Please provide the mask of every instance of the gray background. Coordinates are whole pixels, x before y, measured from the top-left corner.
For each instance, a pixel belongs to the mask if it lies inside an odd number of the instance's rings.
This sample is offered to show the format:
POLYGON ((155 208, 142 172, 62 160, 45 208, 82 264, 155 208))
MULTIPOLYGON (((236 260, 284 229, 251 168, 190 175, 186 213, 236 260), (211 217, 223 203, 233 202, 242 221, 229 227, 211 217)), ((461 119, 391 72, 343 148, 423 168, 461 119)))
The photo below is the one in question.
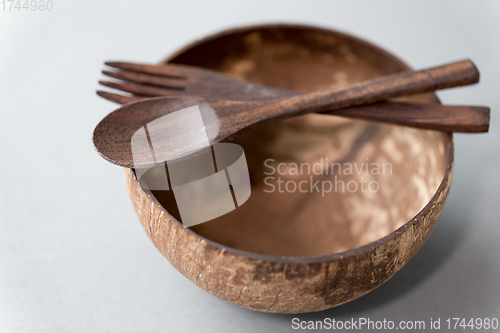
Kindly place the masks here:
POLYGON ((113 59, 154 62, 186 43, 222 29, 247 24, 271 22, 295 22, 337 28, 365 38, 394 52, 417 69, 467 57, 474 60, 483 74, 479 85, 438 93, 444 103, 488 105, 493 111, 491 131, 486 135, 456 134, 456 161, 453 185, 444 211, 433 234, 415 258, 389 282, 361 299, 328 311, 297 316, 302 319, 351 318, 428 320, 432 317, 500 317, 500 201, 499 152, 500 124, 495 117, 499 109, 500 57, 500 1, 198 1, 78 1, 54 0, 53 12, 0 12, 0 332, 289 332, 293 316, 257 313, 229 304, 210 295, 194 285, 173 268, 148 239, 137 219, 127 196, 121 169, 106 162, 95 153, 91 144, 91 132, 98 121, 117 106, 97 97, 95 92, 104 60, 113 59))

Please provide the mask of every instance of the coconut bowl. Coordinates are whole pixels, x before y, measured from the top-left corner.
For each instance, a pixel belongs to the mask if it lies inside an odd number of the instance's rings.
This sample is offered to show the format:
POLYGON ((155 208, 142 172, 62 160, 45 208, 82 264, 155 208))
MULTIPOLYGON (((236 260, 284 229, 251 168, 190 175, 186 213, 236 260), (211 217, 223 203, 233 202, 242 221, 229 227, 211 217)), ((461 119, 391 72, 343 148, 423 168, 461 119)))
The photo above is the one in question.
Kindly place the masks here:
MULTIPOLYGON (((246 203, 226 215, 191 228, 183 228, 172 191, 149 191, 141 187, 133 169, 124 169, 129 194, 140 221, 152 242, 174 267, 194 283, 211 294, 229 302, 252 310, 276 313, 303 313, 324 310, 353 300, 366 294, 391 278, 417 253, 432 231, 443 208, 451 184, 453 164, 453 141, 451 133, 349 119, 331 115, 312 114, 268 124, 247 132, 235 141, 244 148, 249 169, 252 194, 246 203), (311 184, 327 180, 339 186, 334 191, 319 193, 311 184), (325 170, 335 164, 330 173, 292 172, 297 164, 325 170), (376 164, 388 167, 383 174, 368 170, 376 164), (373 186, 363 191, 359 185, 362 177, 373 186), (352 168, 362 168, 367 165, 367 172, 356 173, 352 168), (279 191, 278 180, 286 187, 279 191), (303 181, 301 189, 291 189, 303 181), (350 163, 351 172, 345 172, 350 163)), ((386 51, 365 41, 337 31, 297 25, 266 25, 229 30, 192 43, 165 59, 162 63, 175 63, 205 67, 242 79, 279 88, 310 91, 333 85, 343 85, 409 69, 405 63, 386 51)), ((403 99, 424 103, 440 103, 434 94, 424 94, 403 99)))

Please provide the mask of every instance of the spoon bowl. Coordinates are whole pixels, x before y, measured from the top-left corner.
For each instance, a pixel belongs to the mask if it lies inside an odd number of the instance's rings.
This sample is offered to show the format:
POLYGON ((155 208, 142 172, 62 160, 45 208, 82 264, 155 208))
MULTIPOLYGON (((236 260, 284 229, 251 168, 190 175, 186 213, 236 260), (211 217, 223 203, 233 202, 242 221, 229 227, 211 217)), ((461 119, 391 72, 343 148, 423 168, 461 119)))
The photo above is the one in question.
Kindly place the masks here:
POLYGON ((164 161, 184 158, 200 151, 207 146, 199 143, 196 139, 196 127, 193 123, 193 119, 186 115, 182 117, 176 117, 175 113, 193 107, 197 107, 209 142, 213 142, 217 139, 223 139, 227 138, 220 133, 220 120, 210 104, 204 101, 191 98, 154 98, 128 104, 110 113, 96 126, 93 136, 93 143, 96 150, 103 158, 110 162, 123 167, 150 168, 164 161), (140 142, 134 145, 133 141, 134 135, 144 128, 147 128, 148 141, 140 142), (154 159, 152 158, 150 142, 152 138, 155 142, 154 151, 154 159))

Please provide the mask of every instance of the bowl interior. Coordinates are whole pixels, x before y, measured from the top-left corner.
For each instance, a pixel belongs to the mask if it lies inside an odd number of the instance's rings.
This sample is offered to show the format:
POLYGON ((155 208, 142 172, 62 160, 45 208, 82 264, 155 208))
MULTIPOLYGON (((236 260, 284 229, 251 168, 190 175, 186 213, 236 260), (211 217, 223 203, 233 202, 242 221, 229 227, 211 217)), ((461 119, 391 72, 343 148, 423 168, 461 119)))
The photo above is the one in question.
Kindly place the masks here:
MULTIPOLYGON (((288 256, 313 256, 339 252, 358 247, 385 236, 403 225, 419 212, 429 201, 443 178, 446 166, 446 136, 441 132, 347 119, 335 116, 314 114, 302 116, 256 128, 237 139, 236 143, 244 148, 251 178, 252 192, 250 199, 240 207, 228 214, 214 220, 192 227, 196 233, 226 246, 257 253, 288 256)), ((405 65, 387 53, 371 45, 348 36, 329 31, 309 28, 276 27, 240 30, 206 40, 185 49, 172 58, 171 62, 200 66, 217 70, 238 78, 274 87, 296 90, 310 91, 330 86, 340 86, 406 69, 405 65)), ((156 198, 174 217, 180 219, 172 191, 152 191, 156 198)), ((437 102, 434 95, 427 94, 411 97, 414 101, 437 102)))

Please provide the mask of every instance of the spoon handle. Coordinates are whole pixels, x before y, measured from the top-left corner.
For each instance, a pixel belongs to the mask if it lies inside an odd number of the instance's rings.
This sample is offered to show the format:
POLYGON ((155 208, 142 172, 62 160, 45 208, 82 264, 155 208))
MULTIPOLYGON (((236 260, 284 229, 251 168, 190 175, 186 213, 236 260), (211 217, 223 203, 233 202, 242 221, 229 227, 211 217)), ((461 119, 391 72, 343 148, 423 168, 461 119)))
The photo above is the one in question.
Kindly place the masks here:
POLYGON ((479 73, 475 65, 469 59, 457 62, 418 71, 406 71, 364 81, 344 87, 322 90, 299 96, 282 99, 272 105, 274 117, 289 116, 295 114, 332 110, 381 101, 396 97, 427 92, 441 89, 461 86, 479 82, 479 73))

